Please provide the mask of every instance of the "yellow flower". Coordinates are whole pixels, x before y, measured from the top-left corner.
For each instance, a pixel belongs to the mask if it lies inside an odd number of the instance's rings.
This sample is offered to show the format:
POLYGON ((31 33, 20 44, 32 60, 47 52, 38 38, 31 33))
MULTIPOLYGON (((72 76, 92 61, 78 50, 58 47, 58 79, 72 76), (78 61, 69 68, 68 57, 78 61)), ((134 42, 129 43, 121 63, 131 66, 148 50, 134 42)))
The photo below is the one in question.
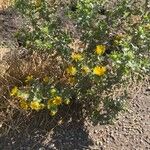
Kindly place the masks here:
POLYGON ((18 92, 18 87, 16 86, 13 88, 12 89, 10 93, 11 96, 15 96, 18 92))
POLYGON ((69 76, 68 81, 70 85, 74 85, 75 83, 75 78, 74 77, 70 77, 69 76))
POLYGON ((62 98, 58 96, 56 96, 53 100, 53 104, 57 105, 61 105, 62 103, 62 98))
POLYGON ((93 74, 100 76, 102 76, 106 71, 106 67, 100 66, 96 66, 93 70, 93 74))
POLYGON ((74 61, 78 62, 76 61, 82 61, 83 59, 82 55, 79 53, 72 53, 71 57, 74 61))
POLYGON ((90 70, 88 66, 83 66, 82 68, 82 72, 83 74, 87 74, 91 71, 90 70))
POLYGON ((106 46, 104 45, 97 45, 96 48, 96 53, 99 55, 105 54, 104 53, 106 49, 106 46))
POLYGON ((43 79, 44 82, 47 83, 50 81, 48 76, 45 76, 43 79))
POLYGON ((33 80, 33 76, 32 75, 28 75, 30 76, 27 76, 25 82, 28 82, 33 80))
POLYGON ((44 104, 41 104, 37 101, 32 101, 30 104, 31 109, 39 111, 37 110, 39 110, 44 108, 44 104))
POLYGON ((67 74, 71 75, 75 75, 77 73, 77 69, 75 67, 71 66, 69 66, 66 70, 67 74))
POLYGON ((25 110, 27 110, 29 108, 28 104, 25 100, 21 100, 20 103, 20 107, 25 110))

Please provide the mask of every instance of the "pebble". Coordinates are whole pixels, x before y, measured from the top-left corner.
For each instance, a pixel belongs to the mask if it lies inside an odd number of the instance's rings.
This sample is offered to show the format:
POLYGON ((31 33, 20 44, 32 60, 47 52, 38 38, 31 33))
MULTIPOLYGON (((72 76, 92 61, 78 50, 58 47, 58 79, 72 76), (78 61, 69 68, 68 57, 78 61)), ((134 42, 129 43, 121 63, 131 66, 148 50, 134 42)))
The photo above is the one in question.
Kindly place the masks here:
POLYGON ((51 148, 54 148, 55 146, 56 145, 52 144, 47 147, 51 148))
POLYGON ((148 91, 150 92, 150 86, 145 90, 148 91))
POLYGON ((43 147, 42 147, 40 148, 38 149, 40 150, 47 150, 43 147))
POLYGON ((94 143, 98 146, 102 146, 102 142, 101 141, 97 141, 94 143))
POLYGON ((94 133, 98 133, 99 131, 95 129, 94 132, 94 133))

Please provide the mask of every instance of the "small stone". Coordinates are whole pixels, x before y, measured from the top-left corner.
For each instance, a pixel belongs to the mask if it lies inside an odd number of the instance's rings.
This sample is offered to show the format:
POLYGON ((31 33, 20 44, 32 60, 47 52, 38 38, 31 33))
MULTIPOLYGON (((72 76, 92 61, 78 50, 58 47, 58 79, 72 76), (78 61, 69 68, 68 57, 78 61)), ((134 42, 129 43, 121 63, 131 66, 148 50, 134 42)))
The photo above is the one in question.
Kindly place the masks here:
POLYGON ((44 149, 46 148, 43 147, 39 148, 39 150, 46 150, 44 149))
POLYGON ((94 143, 98 146, 101 146, 102 145, 101 141, 97 141, 94 143))
POLYGON ((146 92, 150 92, 150 86, 148 86, 148 89, 147 87, 146 92))
POLYGON ((49 145, 49 148, 54 148, 55 146, 56 145, 53 144, 49 145))
POLYGON ((3 123, 0 123, 0 129, 3 125, 3 123))
POLYGON ((99 131, 95 129, 94 132, 94 133, 98 133, 99 131))

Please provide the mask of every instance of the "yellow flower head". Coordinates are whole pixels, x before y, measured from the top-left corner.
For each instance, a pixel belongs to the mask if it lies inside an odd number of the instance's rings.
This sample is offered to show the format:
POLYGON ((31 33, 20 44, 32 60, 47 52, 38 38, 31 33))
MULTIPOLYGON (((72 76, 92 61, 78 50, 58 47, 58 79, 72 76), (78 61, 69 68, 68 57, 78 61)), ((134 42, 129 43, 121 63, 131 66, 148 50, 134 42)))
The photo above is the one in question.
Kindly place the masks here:
POLYGON ((48 76, 45 76, 43 79, 44 82, 47 83, 50 81, 48 76))
POLYGON ((106 46, 104 45, 97 45, 96 48, 96 53, 99 55, 105 54, 104 53, 106 49, 106 46))
POLYGON ((33 76, 32 75, 28 75, 30 76, 27 76, 25 82, 28 82, 33 80, 33 76))
POLYGON ((71 66, 69 66, 66 70, 67 74, 71 75, 75 75, 77 73, 77 69, 75 67, 71 66))
POLYGON ((87 74, 91 71, 90 70, 88 66, 83 66, 82 68, 82 72, 83 74, 87 74))
POLYGON ((12 89, 10 93, 10 96, 15 96, 18 92, 18 87, 16 86, 13 88, 12 89))
POLYGON ((104 75, 106 71, 106 67, 100 66, 96 66, 93 70, 93 74, 100 76, 104 75))
POLYGON ((44 104, 41 104, 37 101, 32 101, 30 104, 31 109, 39 111, 37 110, 39 110, 44 108, 44 104))
POLYGON ((79 53, 72 53, 71 57, 74 61, 78 62, 76 61, 82 61, 83 59, 82 55, 79 53))
POLYGON ((25 100, 21 100, 20 103, 20 107, 25 110, 27 110, 29 108, 28 104, 25 100))
POLYGON ((53 104, 57 105, 61 105, 62 103, 62 98, 58 96, 56 96, 53 100, 53 104))

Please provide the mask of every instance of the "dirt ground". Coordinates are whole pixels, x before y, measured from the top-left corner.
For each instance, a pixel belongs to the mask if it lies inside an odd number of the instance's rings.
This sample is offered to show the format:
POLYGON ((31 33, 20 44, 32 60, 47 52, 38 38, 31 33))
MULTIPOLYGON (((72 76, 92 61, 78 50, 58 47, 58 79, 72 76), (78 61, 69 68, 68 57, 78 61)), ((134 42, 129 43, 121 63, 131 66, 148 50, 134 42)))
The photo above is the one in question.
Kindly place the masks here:
MULTIPOLYGON (((128 107, 128 111, 120 114, 114 124, 99 125, 93 126, 88 120, 80 121, 79 122, 72 119, 68 120, 64 123, 59 121, 60 117, 52 119, 44 113, 42 117, 42 115, 37 115, 40 117, 29 117, 27 120, 23 119, 25 117, 21 114, 17 115, 13 121, 8 124, 11 125, 6 134, 0 137, 0 149, 3 150, 149 150, 150 148, 150 90, 144 84, 132 97, 129 101, 128 107), (45 118, 44 121, 42 118, 45 118)), ((74 112, 73 116, 77 114, 74 112)))
MULTIPOLYGON (((112 125, 108 124, 104 125, 98 125, 94 126, 90 121, 86 119, 78 121, 73 118, 77 115, 77 112, 73 112, 71 115, 70 120, 60 122, 60 116, 53 119, 48 116, 46 116, 44 112, 41 112, 40 115, 33 114, 28 116, 28 119, 25 120, 24 112, 19 112, 19 114, 14 115, 14 120, 9 122, 5 134, 0 134, 0 150, 149 150, 150 148, 150 80, 147 81, 149 82, 145 82, 138 87, 136 91, 132 95, 128 101, 128 111, 120 113, 116 121, 112 125)), ((17 15, 12 12, 2 11, 0 13, 0 43, 1 47, 0 51, 1 57, 4 52, 4 48, 7 48, 5 55, 13 49, 17 48, 17 44, 14 37, 15 32, 18 27, 18 22, 20 22, 17 15)), ((3 125, 0 124, 0 130, 3 130, 3 125)))

